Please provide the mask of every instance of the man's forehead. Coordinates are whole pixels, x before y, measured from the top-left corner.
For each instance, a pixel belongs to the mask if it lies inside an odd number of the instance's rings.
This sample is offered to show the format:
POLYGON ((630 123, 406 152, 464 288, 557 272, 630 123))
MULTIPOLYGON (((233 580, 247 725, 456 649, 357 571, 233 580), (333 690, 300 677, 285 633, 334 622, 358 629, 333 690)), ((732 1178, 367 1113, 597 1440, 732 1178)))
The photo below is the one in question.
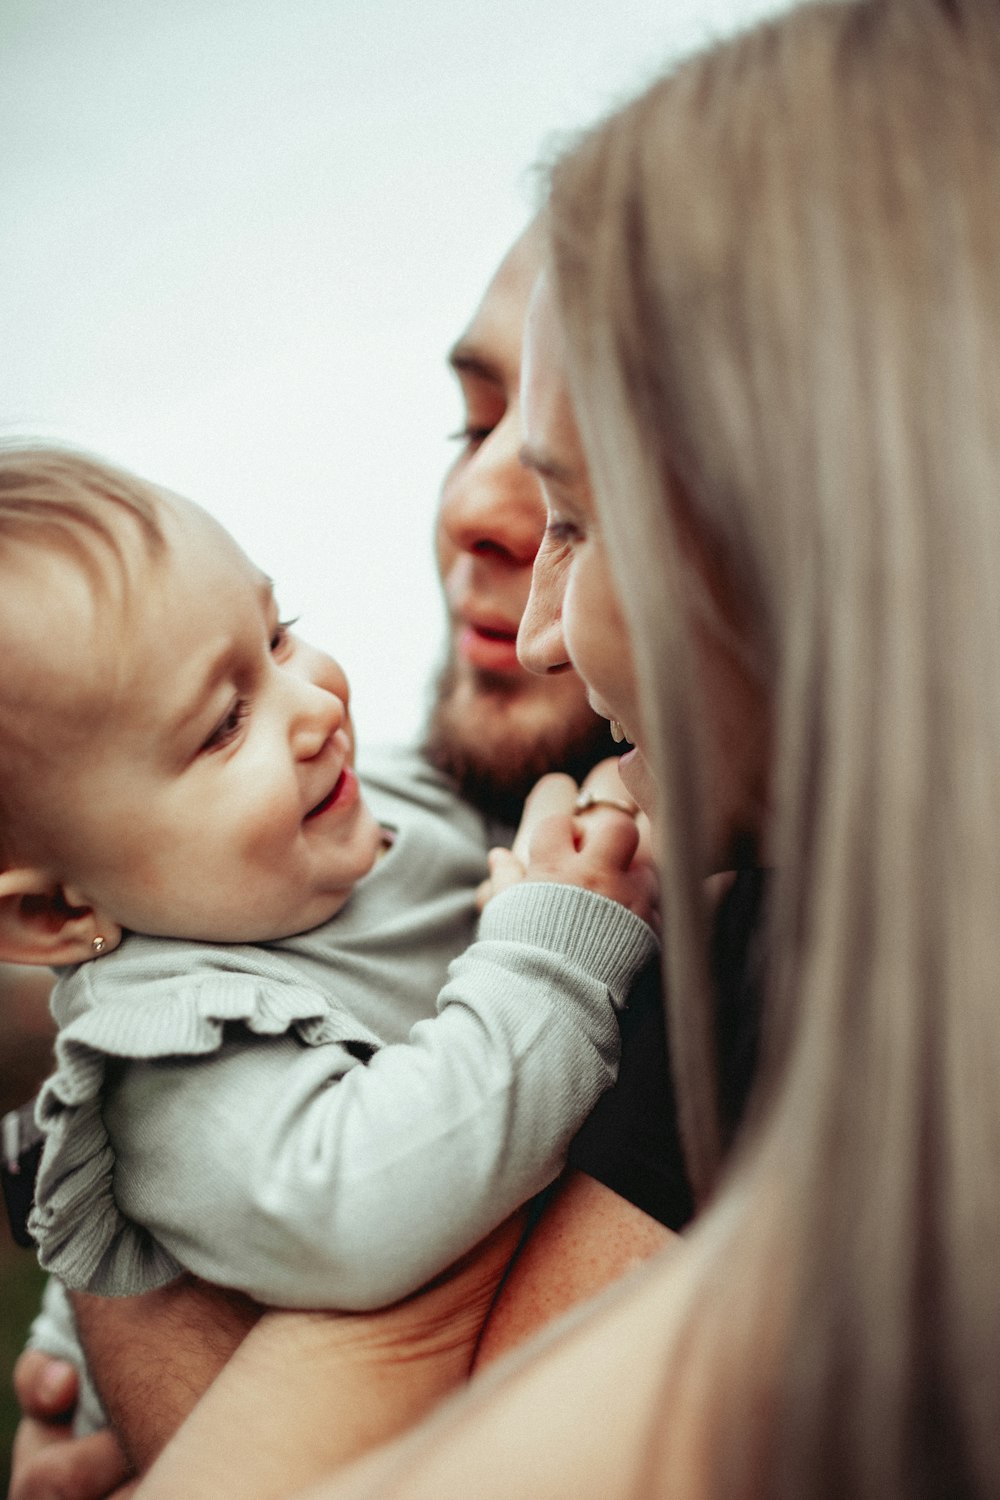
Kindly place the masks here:
POLYGON ((468 372, 498 383, 517 375, 520 365, 520 350, 525 317, 533 285, 541 266, 541 239, 533 223, 512 246, 492 278, 470 323, 451 351, 449 361, 458 373, 468 372))

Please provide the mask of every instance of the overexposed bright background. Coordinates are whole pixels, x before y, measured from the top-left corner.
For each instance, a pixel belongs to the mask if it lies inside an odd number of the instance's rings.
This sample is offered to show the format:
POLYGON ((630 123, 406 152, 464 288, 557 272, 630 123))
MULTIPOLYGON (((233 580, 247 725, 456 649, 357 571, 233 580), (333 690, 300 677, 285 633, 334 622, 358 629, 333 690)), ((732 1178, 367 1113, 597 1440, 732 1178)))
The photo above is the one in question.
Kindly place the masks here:
POLYGON ((470 315, 494 266, 532 209, 530 166, 560 132, 591 119, 680 53, 776 6, 774 0, 517 0, 493 5, 439 0, 0 0, 0 432, 60 437, 101 453, 207 505, 278 582, 283 610, 302 615, 302 632, 332 650, 348 668, 362 743, 412 737, 423 720, 426 683, 441 654, 442 626, 430 545, 432 516, 460 407, 441 358, 470 315))

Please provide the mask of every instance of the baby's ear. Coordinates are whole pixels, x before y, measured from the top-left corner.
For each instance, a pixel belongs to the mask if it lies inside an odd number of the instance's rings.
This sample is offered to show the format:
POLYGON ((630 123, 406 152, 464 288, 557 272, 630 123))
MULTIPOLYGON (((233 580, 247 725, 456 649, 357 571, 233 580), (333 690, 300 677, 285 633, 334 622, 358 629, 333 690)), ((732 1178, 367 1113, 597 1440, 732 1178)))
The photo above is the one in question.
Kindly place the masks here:
POLYGON ((19 866, 0 872, 0 961, 16 964, 55 966, 77 964, 117 946, 121 938, 121 928, 114 923, 102 921, 93 907, 78 893, 67 890, 42 870, 19 866))

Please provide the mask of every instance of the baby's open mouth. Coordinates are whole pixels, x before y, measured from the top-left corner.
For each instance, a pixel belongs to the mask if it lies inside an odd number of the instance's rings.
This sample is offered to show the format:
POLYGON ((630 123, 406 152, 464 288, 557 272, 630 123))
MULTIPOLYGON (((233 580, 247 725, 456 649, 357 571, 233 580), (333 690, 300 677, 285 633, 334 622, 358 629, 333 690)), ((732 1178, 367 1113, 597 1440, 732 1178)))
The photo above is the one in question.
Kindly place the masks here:
POLYGON ((314 818, 324 812, 335 803, 344 784, 347 771, 342 771, 330 792, 306 814, 306 821, 314 818))

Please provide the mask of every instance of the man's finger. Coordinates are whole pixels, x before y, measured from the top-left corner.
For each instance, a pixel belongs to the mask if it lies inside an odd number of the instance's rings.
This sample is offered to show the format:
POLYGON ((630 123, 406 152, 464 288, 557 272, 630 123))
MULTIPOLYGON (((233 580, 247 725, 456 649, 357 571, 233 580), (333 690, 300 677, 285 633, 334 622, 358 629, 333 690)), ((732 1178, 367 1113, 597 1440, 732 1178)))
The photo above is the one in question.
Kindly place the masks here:
POLYGON ((79 1379, 76 1369, 68 1361, 54 1358, 38 1350, 26 1350, 19 1357, 14 1367, 13 1381, 16 1397, 23 1413, 44 1422, 71 1414, 79 1398, 79 1379))
POLYGON ((131 1476, 131 1470, 115 1437, 107 1429, 76 1440, 67 1434, 61 1441, 49 1441, 40 1447, 34 1445, 37 1435, 21 1430, 38 1425, 25 1420, 19 1427, 12 1454, 12 1478, 7 1500, 51 1500, 52 1495, 64 1500, 104 1500, 131 1476))
MULTIPOLYGON (((34 1460, 44 1451, 73 1441, 72 1428, 62 1423, 43 1422, 29 1417, 23 1417, 16 1428, 12 1446, 12 1470, 16 1478, 20 1468, 34 1460)), ((12 1482, 10 1493, 11 1500, 20 1493, 12 1482)))

